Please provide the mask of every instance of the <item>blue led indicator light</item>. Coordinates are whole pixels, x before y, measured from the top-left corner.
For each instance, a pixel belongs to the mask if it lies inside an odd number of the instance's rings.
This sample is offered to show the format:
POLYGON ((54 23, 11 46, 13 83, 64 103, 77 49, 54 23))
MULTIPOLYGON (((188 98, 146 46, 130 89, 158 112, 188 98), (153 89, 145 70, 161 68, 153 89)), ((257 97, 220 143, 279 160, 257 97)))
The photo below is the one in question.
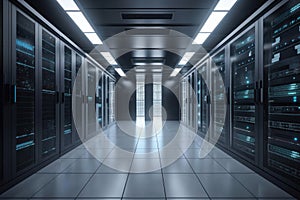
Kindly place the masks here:
POLYGON ((297 142, 298 140, 297 136, 296 138, 295 136, 294 141, 297 142))

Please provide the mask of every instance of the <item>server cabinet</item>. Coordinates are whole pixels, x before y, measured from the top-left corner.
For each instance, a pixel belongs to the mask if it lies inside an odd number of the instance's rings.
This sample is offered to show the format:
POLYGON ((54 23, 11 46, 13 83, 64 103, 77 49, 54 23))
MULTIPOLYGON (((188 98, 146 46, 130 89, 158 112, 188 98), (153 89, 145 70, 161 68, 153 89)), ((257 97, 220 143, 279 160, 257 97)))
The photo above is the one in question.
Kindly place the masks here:
POLYGON ((229 132, 228 128, 229 120, 228 122, 229 116, 229 112, 227 112, 227 94, 229 94, 227 86, 226 76, 228 76, 227 72, 228 72, 227 66, 228 66, 225 60, 225 49, 222 49, 213 56, 212 57, 211 70, 212 98, 212 108, 213 120, 214 124, 212 124, 212 135, 215 139, 219 134, 218 143, 226 147, 229 143, 229 132))
POLYGON ((72 106, 76 106, 76 109, 73 109, 73 115, 75 123, 74 124, 74 131, 75 131, 73 139, 73 144, 79 144, 81 139, 84 139, 83 134, 83 121, 84 115, 81 114, 84 113, 83 100, 83 95, 82 91, 84 87, 83 82, 84 60, 84 59, 80 54, 76 53, 75 54, 75 79, 76 81, 73 86, 75 89, 73 88, 73 92, 75 92, 75 98, 71 98, 76 102, 72 102, 72 106), (78 112, 80 113, 75 113, 78 112))
POLYGON ((187 100, 186 95, 187 97, 186 90, 187 86, 186 85, 186 79, 183 79, 181 83, 181 108, 182 106, 181 111, 181 119, 184 124, 186 124, 187 120, 186 117, 187 119, 187 108, 186 103, 187 105, 187 100))
POLYGON ((198 132, 201 136, 205 137, 206 134, 208 130, 210 123, 210 98, 209 89, 207 83, 209 74, 208 73, 208 64, 206 60, 205 63, 202 65, 200 67, 197 71, 197 84, 198 104, 198 115, 197 113, 198 119, 198 132))
POLYGON ((109 93, 110 93, 109 97, 110 113, 110 123, 113 123, 115 118, 115 100, 114 102, 115 94, 115 82, 111 79, 109 79, 109 93))
POLYGON ((88 61, 87 64, 87 113, 88 111, 87 120, 87 136, 86 134, 87 139, 90 138, 95 135, 96 131, 96 118, 97 120, 96 113, 96 103, 95 99, 96 95, 96 67, 93 65, 88 61))
POLYGON ((258 75, 257 71, 258 63, 257 45, 258 41, 256 37, 256 25, 251 26, 235 40, 230 45, 231 67, 231 88, 232 100, 231 109, 232 133, 232 147, 238 154, 252 162, 254 161, 258 161, 257 156, 258 156, 257 147, 258 120, 257 99, 258 75))
POLYGON ((106 75, 104 74, 102 78, 103 80, 103 84, 102 82, 103 86, 102 85, 103 89, 103 127, 104 129, 107 125, 107 106, 106 102, 107 86, 106 79, 106 75))
POLYGON ((102 82, 103 82, 102 76, 103 76, 101 71, 98 69, 97 71, 98 79, 96 79, 100 81, 98 81, 96 97, 97 113, 97 120, 100 127, 104 126, 102 125, 103 121, 103 101, 102 103, 103 99, 102 97, 103 95, 103 86, 102 82))
POLYGON ((300 4, 299 0, 291 0, 264 18, 263 24, 264 32, 264 88, 263 86, 264 96, 262 102, 264 105, 264 131, 265 135, 264 140, 264 165, 270 173, 278 177, 299 191, 300 185, 300 145, 299 141, 300 123, 300 31, 299 27, 300 23, 300 4))
POLYGON ((62 43, 61 48, 61 63, 62 69, 60 70, 61 76, 60 84, 61 96, 61 103, 60 101, 61 109, 61 152, 65 152, 66 151, 70 148, 72 147, 74 134, 73 124, 72 107, 72 89, 74 78, 75 73, 74 72, 74 53, 72 49, 68 46, 67 45, 62 43))
POLYGON ((40 26, 39 33, 39 61, 38 69, 39 73, 38 89, 39 101, 38 106, 40 115, 38 123, 42 126, 38 130, 39 135, 38 139, 39 149, 39 156, 42 161, 53 155, 58 155, 59 151, 59 91, 59 75, 58 71, 59 49, 58 41, 56 37, 40 26))
POLYGON ((37 141, 37 137, 38 123, 36 123, 38 118, 38 108, 37 104, 38 94, 37 90, 38 88, 38 71, 37 64, 38 50, 37 46, 38 42, 37 38, 38 32, 38 25, 34 21, 24 14, 13 8, 12 25, 13 23, 12 30, 12 69, 11 77, 12 91, 12 124, 13 122, 12 131, 13 143, 11 152, 14 152, 12 164, 13 177, 20 174, 33 166, 37 161, 38 154, 36 145, 37 141))

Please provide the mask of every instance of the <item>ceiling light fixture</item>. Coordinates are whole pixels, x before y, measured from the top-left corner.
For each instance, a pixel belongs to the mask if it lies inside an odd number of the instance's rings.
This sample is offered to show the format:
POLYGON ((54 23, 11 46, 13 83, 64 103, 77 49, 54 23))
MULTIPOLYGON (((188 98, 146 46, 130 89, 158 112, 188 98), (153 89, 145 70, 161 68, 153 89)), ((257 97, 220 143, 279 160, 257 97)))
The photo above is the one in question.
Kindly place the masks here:
POLYGON ((102 44, 102 42, 96 33, 85 33, 85 34, 90 41, 94 44, 102 44))
POLYGON ((205 23, 200 32, 204 32, 209 33, 213 32, 213 31, 218 25, 220 23, 227 13, 228 12, 225 12, 213 11, 205 23))
POLYGON ((182 65, 182 66, 186 65, 191 58, 195 53, 196 52, 186 52, 180 61, 178 65, 182 65))
POLYGON ((193 44, 203 44, 210 35, 223 19, 231 8, 232 8, 237 1, 238 0, 219 0, 218 4, 216 6, 203 26, 200 31, 197 35, 193 42, 193 44))
POLYGON ((237 0, 219 0, 219 1, 214 10, 217 11, 228 11, 233 7, 237 0))
POLYGON ((126 75, 122 69, 118 67, 116 67, 114 68, 117 73, 122 77, 125 77, 126 75))
POLYGON ((93 44, 102 44, 102 42, 88 21, 80 10, 76 3, 75 4, 74 0, 57 0, 57 1, 59 4, 66 12, 80 29, 86 36, 90 41, 93 44))
POLYGON ((101 54, 107 61, 110 65, 117 65, 117 63, 113 57, 110 53, 111 52, 100 52, 101 54))
POLYGON ((73 0, 57 0, 57 1, 60 5, 65 11, 80 11, 80 10, 76 4, 73 0))
POLYGON ((205 40, 209 37, 210 33, 200 33, 202 32, 198 33, 198 34, 195 39, 194 38, 193 44, 203 44, 205 40))
POLYGON ((177 75, 181 70, 183 68, 175 68, 172 72, 170 76, 173 77, 177 76, 177 75))

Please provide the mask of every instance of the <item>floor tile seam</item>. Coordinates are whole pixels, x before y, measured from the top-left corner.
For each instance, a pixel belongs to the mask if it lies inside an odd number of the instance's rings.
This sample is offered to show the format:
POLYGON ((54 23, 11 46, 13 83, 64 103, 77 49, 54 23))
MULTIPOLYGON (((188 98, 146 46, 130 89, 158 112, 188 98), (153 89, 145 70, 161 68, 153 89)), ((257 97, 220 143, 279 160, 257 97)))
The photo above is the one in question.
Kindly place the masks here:
POLYGON ((247 190, 254 198, 258 199, 247 187, 243 184, 235 177, 228 171, 230 170, 228 170, 224 167, 216 160, 214 161, 216 162, 225 169, 226 172, 232 177, 240 184, 241 184, 242 188, 243 186, 245 190, 246 188, 246 192, 247 190))
POLYGON ((207 197, 211 198, 210 197, 207 190, 206 189, 200 179, 197 175, 195 171, 189 161, 184 154, 184 158, 185 157, 187 162, 191 168, 193 172, 194 176, 196 176, 197 179, 201 185, 207 196, 207 197))
POLYGON ((160 168, 162 177, 162 181, 164 193, 164 196, 165 200, 167 200, 167 196, 165 184, 165 182, 162 166, 161 158, 159 150, 158 146, 159 148, 157 136, 156 134, 156 138, 158 153, 160 165, 160 168))

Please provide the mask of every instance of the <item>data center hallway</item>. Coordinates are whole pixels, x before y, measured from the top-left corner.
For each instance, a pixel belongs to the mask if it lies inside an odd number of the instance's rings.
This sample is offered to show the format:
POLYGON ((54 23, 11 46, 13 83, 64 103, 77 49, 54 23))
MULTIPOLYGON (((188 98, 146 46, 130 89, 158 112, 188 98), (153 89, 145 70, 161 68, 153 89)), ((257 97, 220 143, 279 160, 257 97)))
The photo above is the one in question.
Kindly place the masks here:
POLYGON ((196 136, 190 146, 182 155, 178 152, 180 147, 175 148, 177 144, 185 142, 185 138, 177 138, 177 142, 165 149, 173 140, 180 129, 184 134, 192 132, 175 121, 169 121, 164 124, 163 129, 156 135, 146 138, 140 134, 136 137, 127 135, 115 124, 106 129, 102 137, 95 137, 71 151, 1 195, 0 199, 293 199, 290 195, 237 161, 227 154, 215 147, 203 158, 199 158, 201 146, 203 142, 201 138, 196 136), (116 152, 117 147, 129 154, 116 152), (168 161, 173 162, 171 165, 161 168, 168 161), (118 167, 121 171, 111 168, 105 165, 118 167), (104 138, 109 139, 112 143, 104 142, 104 138), (148 173, 147 169, 158 169, 148 173), (92 154, 96 155, 97 159, 92 154))

